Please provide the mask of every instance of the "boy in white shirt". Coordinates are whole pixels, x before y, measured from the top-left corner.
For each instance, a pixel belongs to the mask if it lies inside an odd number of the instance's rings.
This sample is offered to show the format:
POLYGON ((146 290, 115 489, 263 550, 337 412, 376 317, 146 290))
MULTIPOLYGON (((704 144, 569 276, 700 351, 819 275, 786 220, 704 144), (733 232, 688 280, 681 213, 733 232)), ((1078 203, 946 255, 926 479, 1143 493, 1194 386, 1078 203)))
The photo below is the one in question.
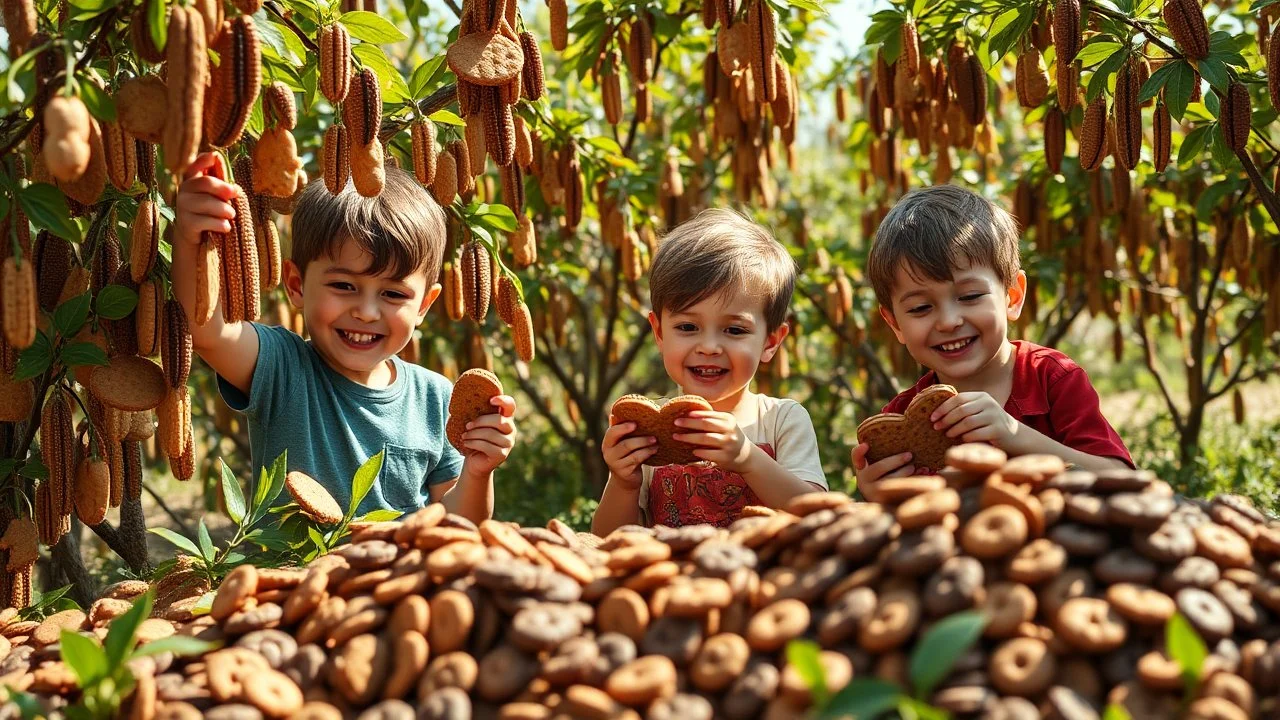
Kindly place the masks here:
POLYGON ((699 395, 710 403, 712 411, 695 411, 676 421, 675 439, 692 444, 701 463, 655 467, 643 464, 657 450, 655 437, 633 435, 635 422, 614 423, 603 438, 602 451, 611 474, 593 521, 593 532, 602 536, 624 524, 679 526, 703 523, 729 526, 747 505, 780 507, 796 495, 828 489, 818 454, 816 435, 806 409, 794 400, 774 398, 751 392, 750 385, 760 364, 773 359, 790 329, 785 320, 795 284, 796 267, 787 250, 762 227, 733 210, 711 209, 674 229, 664 240, 653 261, 650 280, 651 311, 648 318, 666 371, 684 394, 699 395))

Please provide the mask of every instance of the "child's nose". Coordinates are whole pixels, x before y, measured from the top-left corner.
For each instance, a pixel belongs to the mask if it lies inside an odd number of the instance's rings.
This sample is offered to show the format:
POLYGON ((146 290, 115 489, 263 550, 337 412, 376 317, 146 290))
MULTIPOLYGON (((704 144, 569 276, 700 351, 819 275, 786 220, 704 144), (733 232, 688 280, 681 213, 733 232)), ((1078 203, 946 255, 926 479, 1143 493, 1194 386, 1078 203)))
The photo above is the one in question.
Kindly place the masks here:
POLYGON ((379 312, 379 307, 376 298, 361 298, 354 306, 352 311, 354 316, 362 320, 369 321, 377 319, 379 312))

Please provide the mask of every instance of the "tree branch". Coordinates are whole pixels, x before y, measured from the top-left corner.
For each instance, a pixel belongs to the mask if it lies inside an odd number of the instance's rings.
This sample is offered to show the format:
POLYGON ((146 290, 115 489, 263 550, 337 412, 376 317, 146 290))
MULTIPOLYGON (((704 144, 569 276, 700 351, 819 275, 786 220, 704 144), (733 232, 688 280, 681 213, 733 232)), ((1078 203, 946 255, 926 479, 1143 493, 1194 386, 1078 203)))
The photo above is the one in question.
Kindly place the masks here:
POLYGON ((897 392, 895 383, 884 368, 880 358, 863 343, 855 341, 844 328, 836 324, 834 320, 829 314, 825 306, 808 288, 799 287, 800 291, 819 312, 830 329, 854 348, 863 357, 868 361, 869 372, 872 377, 873 381, 881 384, 880 391, 876 395, 890 399, 897 392))
POLYGON ((1280 363, 1276 363, 1264 368, 1256 368, 1248 374, 1242 376, 1241 372, 1245 364, 1242 362, 1236 368, 1232 375, 1218 391, 1210 392, 1208 399, 1209 402, 1223 395, 1234 387, 1268 375, 1275 372, 1280 371, 1280 363))
POLYGON ((645 345, 649 334, 642 332, 635 336, 620 356, 619 360, 607 375, 603 385, 597 392, 603 397, 610 395, 613 387, 621 380, 645 345))
POLYGON ((273 0, 267 0, 264 4, 268 11, 274 15, 299 38, 304 45, 311 53, 318 54, 319 50, 318 46, 315 41, 311 38, 289 17, 285 15, 283 10, 279 4, 273 0))
POLYGON ((1047 317, 1052 317, 1055 313, 1059 316, 1053 324, 1044 328, 1040 340, 1040 344, 1047 347, 1056 347, 1065 335, 1070 326, 1083 310, 1087 303, 1087 293, 1083 290, 1078 290, 1074 297, 1070 297, 1064 294, 1052 309, 1047 317))
POLYGON ((65 534, 50 550, 53 567, 72 586, 68 594, 83 608, 88 608, 98 594, 97 584, 85 565, 80 552, 79 540, 80 522, 73 518, 71 531, 65 534))
POLYGON ((1169 410, 1176 429, 1181 435, 1184 426, 1182 416, 1172 396, 1163 374, 1156 362, 1155 349, 1148 335, 1143 317, 1139 316, 1134 323, 1144 350, 1144 361, 1149 371, 1155 378, 1169 410))
POLYGON ((1216 378, 1216 374, 1224 361, 1226 351, 1240 341, 1253 324, 1261 317, 1265 307, 1265 302, 1255 303, 1251 310, 1245 311, 1249 314, 1237 328, 1235 333, 1224 342, 1219 342, 1214 359, 1209 368, 1209 373, 1205 385, 1210 388, 1216 378))
POLYGON ((515 375, 521 388, 530 398, 539 414, 545 418, 551 426, 553 430, 562 440, 573 445, 581 444, 581 439, 569 432, 552 411, 549 405, 533 385, 531 381, 519 373, 515 375))
POLYGON ((1280 199, 1277 195, 1267 188, 1265 179, 1264 179, 1248 153, 1247 148, 1243 148, 1236 154, 1245 170, 1255 191, 1261 200, 1273 222, 1280 224, 1280 199))
POLYGON ((549 350, 541 355, 545 360, 548 366, 557 379, 570 395, 574 402, 578 404, 580 409, 585 409, 589 404, 581 391, 561 366, 554 354, 549 351, 551 344, 545 336, 541 338, 544 348, 549 350))
POLYGON ((456 17, 461 18, 462 13, 462 9, 458 6, 455 0, 445 0, 446 4, 455 15, 456 17))
POLYGON ((161 496, 155 490, 145 483, 142 485, 156 503, 169 517, 179 528, 185 536, 192 537, 194 533, 181 517, 176 513, 166 504, 161 496))

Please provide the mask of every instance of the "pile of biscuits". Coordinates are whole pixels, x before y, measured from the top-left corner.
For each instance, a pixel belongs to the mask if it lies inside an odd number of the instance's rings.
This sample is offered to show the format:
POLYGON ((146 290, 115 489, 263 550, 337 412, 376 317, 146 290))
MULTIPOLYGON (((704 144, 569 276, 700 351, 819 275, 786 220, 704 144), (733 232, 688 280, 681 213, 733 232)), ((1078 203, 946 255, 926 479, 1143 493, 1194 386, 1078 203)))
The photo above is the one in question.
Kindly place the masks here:
MULTIPOLYGON (((1009 458, 989 446, 964 445, 949 449, 941 475, 881 481, 877 503, 858 503, 838 492, 801 496, 781 511, 750 507, 731 527, 625 528, 590 542, 554 520, 545 528, 521 528, 492 520, 476 526, 433 505, 401 521, 358 526, 351 543, 301 569, 236 568, 221 585, 209 614, 193 618, 184 604, 146 630, 148 640, 170 631, 220 642, 221 648, 197 657, 136 660, 137 689, 126 705, 133 718, 469 718, 639 718, 695 720, 802 717, 812 704, 811 689, 787 658, 787 643, 802 638, 818 643, 827 688, 835 693, 856 677, 879 676, 908 687, 908 659, 916 642, 938 619, 976 608, 988 617, 983 637, 926 699, 959 717, 1097 719, 1107 704, 1120 704, 1135 718, 1242 718, 1274 716, 1280 691, 1280 624, 1280 527, 1236 495, 1201 502, 1177 499, 1167 484, 1143 471, 1069 472, 1055 456, 1009 458), (1165 627, 1176 611, 1186 618, 1210 648, 1197 691, 1185 700, 1181 668, 1164 652, 1165 627)), ((45 696, 75 697, 46 624, 2 631, 14 646, 0 662, 0 681, 45 696)), ((107 598, 70 624, 94 633, 124 606, 107 598)))

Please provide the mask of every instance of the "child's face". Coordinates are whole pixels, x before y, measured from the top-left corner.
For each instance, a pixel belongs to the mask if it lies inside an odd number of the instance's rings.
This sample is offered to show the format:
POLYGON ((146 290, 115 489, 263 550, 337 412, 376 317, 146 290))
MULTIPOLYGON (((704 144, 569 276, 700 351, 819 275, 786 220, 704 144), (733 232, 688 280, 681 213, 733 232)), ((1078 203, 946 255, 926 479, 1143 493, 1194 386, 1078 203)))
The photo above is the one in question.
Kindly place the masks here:
POLYGON ((310 262, 304 273, 291 261, 285 262, 284 275, 285 287, 294 306, 301 307, 307 328, 316 349, 332 368, 353 381, 368 385, 383 385, 393 379, 387 361, 407 344, 441 289, 439 283, 428 287, 425 272, 419 271, 397 280, 385 272, 379 275, 363 274, 373 259, 353 242, 340 243, 338 257, 322 256, 310 262))
POLYGON ((894 283, 891 309, 881 307, 881 313, 915 360, 949 379, 959 380, 976 376, 1000 352, 1007 340, 1008 323, 1017 319, 1021 313, 1026 287, 1026 274, 1020 271, 1011 287, 1006 289, 993 268, 982 266, 956 267, 951 282, 940 282, 916 276, 905 265, 898 268, 894 283))
POLYGON ((737 289, 719 293, 680 311, 663 311, 661 318, 651 312, 649 317, 666 372, 687 394, 696 394, 708 400, 716 410, 730 411, 749 386, 760 363, 772 359, 789 328, 785 323, 771 333, 767 329, 763 298, 737 289))

